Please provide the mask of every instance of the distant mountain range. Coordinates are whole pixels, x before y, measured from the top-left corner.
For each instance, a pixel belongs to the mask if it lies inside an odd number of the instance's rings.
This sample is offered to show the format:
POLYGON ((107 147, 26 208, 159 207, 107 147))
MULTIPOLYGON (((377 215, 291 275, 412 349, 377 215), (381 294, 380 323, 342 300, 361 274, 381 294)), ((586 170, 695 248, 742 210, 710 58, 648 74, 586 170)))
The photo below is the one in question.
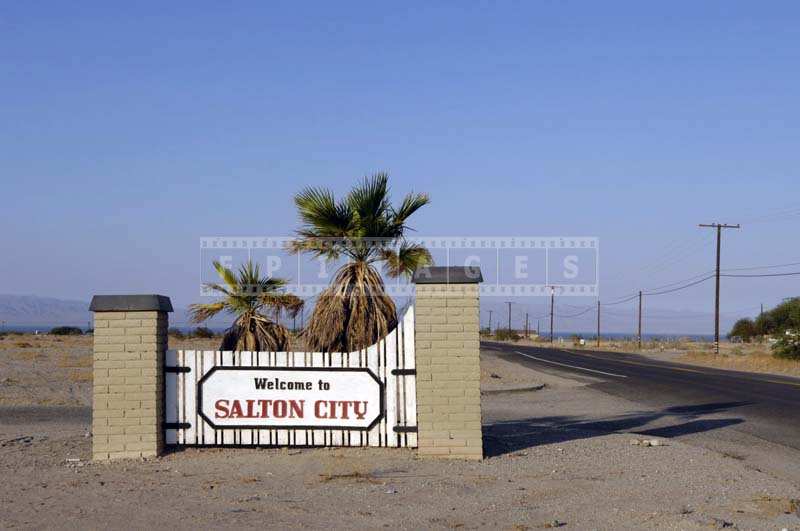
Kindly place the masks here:
POLYGON ((0 295, 0 321, 5 321, 7 325, 22 325, 26 326, 43 325, 54 325, 58 324, 80 326, 84 326, 91 321, 91 313, 88 309, 89 303, 84 301, 66 300, 28 295, 21 296, 15 295, 0 295))
MULTIPOLYGON (((5 327, 21 326, 25 327, 40 326, 44 327, 65 325, 85 327, 92 321, 92 314, 89 310, 89 301, 67 300, 29 295, 6 295, 0 294, 0 321, 5 321, 5 327)), ((187 308, 175 308, 175 312, 170 315, 170 325, 184 326, 189 322, 187 308)), ((227 315, 221 318, 211 320, 204 324, 213 327, 228 326, 230 319, 227 315)))

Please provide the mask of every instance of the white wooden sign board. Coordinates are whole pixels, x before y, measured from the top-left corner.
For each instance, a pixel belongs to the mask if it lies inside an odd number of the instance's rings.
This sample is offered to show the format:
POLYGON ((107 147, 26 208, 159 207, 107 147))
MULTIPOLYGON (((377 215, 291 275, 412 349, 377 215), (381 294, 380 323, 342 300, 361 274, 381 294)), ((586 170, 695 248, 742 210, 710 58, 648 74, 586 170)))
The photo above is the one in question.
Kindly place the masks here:
POLYGON ((199 410, 203 420, 215 428, 305 428, 368 429, 381 419, 384 409, 384 392, 382 382, 366 368, 337 368, 317 369, 305 367, 277 368, 241 367, 214 367, 199 381, 198 398, 199 410))
POLYGON ((368 446, 417 447, 416 396, 416 371, 414 351, 414 311, 410 306, 396 329, 376 344, 360 351, 347 353, 289 352, 233 352, 168 350, 165 371, 165 439, 167 444, 186 446, 368 446))

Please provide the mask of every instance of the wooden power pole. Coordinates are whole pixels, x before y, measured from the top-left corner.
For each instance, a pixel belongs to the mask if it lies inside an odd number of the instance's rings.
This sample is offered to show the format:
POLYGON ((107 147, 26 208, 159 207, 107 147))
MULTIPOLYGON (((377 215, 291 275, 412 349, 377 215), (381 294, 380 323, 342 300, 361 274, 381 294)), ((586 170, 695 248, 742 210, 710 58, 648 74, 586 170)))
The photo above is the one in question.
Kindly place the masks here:
POLYGON ((740 224, 733 225, 716 223, 711 224, 700 224, 699 227, 710 228, 716 228, 717 235, 716 246, 716 284, 715 307, 715 352, 719 354, 719 342, 720 300, 720 273, 721 239, 722 229, 740 229, 740 224))
POLYGON ((596 342, 598 349, 600 346, 600 332, 601 328, 600 313, 601 305, 599 299, 597 302, 597 333, 596 342))
POLYGON ((506 303, 508 306, 508 332, 511 333, 511 306, 512 302, 511 301, 507 301, 506 303))
POLYGON ((640 351, 642 347, 642 292, 640 289, 639 294, 638 319, 638 347, 640 351))
POLYGON ((554 337, 554 291, 555 291, 553 287, 551 287, 551 293, 550 316, 550 343, 553 343, 554 337))

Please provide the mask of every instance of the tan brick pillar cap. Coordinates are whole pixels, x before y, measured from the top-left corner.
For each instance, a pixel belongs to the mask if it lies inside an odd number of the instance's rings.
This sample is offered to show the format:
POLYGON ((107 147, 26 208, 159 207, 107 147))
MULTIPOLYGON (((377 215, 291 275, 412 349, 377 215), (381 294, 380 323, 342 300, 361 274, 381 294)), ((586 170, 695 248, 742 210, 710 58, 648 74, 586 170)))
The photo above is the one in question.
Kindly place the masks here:
POLYGON ((416 284, 468 284, 479 283, 483 281, 481 271, 478 266, 431 266, 417 269, 414 273, 411 281, 416 284))
POLYGON ((169 297, 161 295, 151 294, 146 294, 142 295, 95 295, 92 299, 89 310, 95 312, 115 312, 152 311, 173 312, 173 308, 169 297))

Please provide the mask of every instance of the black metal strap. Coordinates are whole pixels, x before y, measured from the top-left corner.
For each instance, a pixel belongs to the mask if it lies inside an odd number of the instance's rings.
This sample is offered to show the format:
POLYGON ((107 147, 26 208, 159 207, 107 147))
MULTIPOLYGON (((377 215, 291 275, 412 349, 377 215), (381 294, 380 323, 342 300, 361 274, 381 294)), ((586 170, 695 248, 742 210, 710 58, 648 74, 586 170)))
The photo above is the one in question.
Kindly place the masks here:
POLYGON ((170 373, 187 373, 191 372, 191 368, 190 367, 182 366, 165 366, 164 368, 165 372, 170 373))
POLYGON ((417 373, 416 369, 393 369, 391 372, 392 375, 416 375, 417 373))
POLYGON ((163 423, 163 428, 166 429, 187 429, 191 428, 191 424, 189 423, 185 423, 171 422, 173 423, 166 422, 168 423, 163 423))
POLYGON ((417 433, 418 431, 418 427, 416 426, 394 426, 393 431, 397 433, 417 433))

